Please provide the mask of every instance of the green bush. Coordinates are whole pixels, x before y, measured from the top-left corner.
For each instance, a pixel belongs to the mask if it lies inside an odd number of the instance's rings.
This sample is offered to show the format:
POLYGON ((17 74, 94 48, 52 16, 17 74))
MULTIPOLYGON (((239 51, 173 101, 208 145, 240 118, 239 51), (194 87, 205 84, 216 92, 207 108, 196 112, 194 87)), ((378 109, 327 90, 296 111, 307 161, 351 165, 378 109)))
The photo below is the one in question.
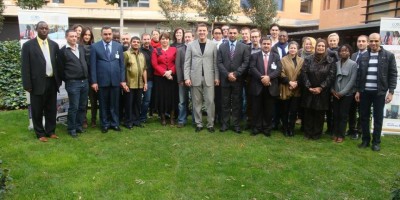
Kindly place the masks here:
POLYGON ((13 41, 4 41, 0 42, 0 109, 6 109, 11 110, 26 107, 26 98, 25 93, 22 86, 21 71, 21 50, 20 43, 15 40, 13 41))
POLYGON ((392 187, 392 200, 400 200, 400 171, 397 175, 392 187))

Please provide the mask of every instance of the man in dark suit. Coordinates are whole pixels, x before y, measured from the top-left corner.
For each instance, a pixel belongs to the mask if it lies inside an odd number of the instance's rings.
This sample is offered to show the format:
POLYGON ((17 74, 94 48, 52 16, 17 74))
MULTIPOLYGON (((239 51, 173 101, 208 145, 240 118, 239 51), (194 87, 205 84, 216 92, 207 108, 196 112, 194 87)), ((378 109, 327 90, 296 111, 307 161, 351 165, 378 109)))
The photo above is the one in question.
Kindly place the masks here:
POLYGON ((251 55, 250 62, 250 73, 252 77, 250 91, 250 95, 253 95, 252 100, 253 98, 253 125, 252 136, 262 132, 267 136, 269 136, 272 128, 272 117, 275 99, 279 96, 279 84, 278 79, 280 75, 282 67, 281 66, 279 55, 271 52, 271 44, 272 42, 270 38, 262 38, 262 51, 251 55))
POLYGON ((65 83, 65 88, 68 94, 69 104, 67 121, 68 123, 68 132, 73 138, 77 138, 77 133, 83 133, 83 122, 85 117, 86 111, 87 102, 89 90, 88 77, 88 69, 85 56, 85 50, 83 46, 77 44, 77 32, 72 29, 66 31, 66 36, 67 44, 61 48, 58 58, 60 69, 60 75, 62 79, 65 83))
POLYGON ((220 45, 218 52, 218 67, 220 75, 221 86, 222 100, 222 125, 220 131, 223 132, 227 130, 229 126, 229 119, 231 116, 231 110, 232 112, 232 120, 233 130, 237 133, 241 133, 240 125, 240 121, 242 102, 242 91, 244 82, 243 75, 248 67, 250 52, 249 46, 237 41, 238 31, 237 27, 229 27, 229 42, 224 43, 220 45))
POLYGON ((36 30, 39 36, 24 43, 22 50, 22 70, 21 68, 23 86, 24 90, 30 93, 31 106, 33 126, 36 134, 40 141, 47 142, 46 136, 52 138, 57 139, 58 137, 55 133, 56 124, 57 100, 57 92, 61 83, 61 81, 58 75, 56 61, 59 50, 58 44, 47 38, 49 30, 47 23, 41 20, 36 26, 36 30), (43 127, 42 119, 44 114, 45 120, 45 127, 43 127))
POLYGON ((99 92, 99 103, 100 111, 101 129, 103 133, 107 133, 109 128, 110 128, 116 131, 121 131, 119 124, 119 108, 120 86, 126 91, 129 91, 125 81, 125 72, 123 50, 122 45, 117 42, 112 41, 113 35, 111 27, 107 26, 103 26, 101 30, 102 40, 92 45, 91 48, 90 68, 91 72, 91 86, 94 90, 99 92))

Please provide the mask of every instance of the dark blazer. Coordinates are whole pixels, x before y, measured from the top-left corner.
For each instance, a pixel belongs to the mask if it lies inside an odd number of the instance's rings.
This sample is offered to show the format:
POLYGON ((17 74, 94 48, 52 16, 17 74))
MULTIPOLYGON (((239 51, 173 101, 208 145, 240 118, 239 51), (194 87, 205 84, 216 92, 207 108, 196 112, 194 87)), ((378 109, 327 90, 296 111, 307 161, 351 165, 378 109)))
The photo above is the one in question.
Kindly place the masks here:
POLYGON ((270 52, 269 58, 268 61, 268 69, 267 74, 270 78, 271 82, 271 86, 264 86, 261 81, 261 76, 265 75, 265 70, 263 56, 262 51, 261 51, 251 55, 250 62, 250 70, 249 70, 252 77, 250 91, 249 91, 251 95, 255 95, 256 96, 260 95, 261 91, 262 91, 263 87, 268 87, 271 96, 279 96, 280 93, 279 88, 279 84, 278 79, 280 76, 282 68, 279 55, 275 53, 270 52), (276 68, 272 69, 272 63, 276 64, 276 68))
POLYGON ((97 83, 99 87, 108 87, 110 86, 115 87, 120 86, 120 82, 125 82, 125 73, 124 60, 123 49, 122 45, 116 42, 112 41, 112 47, 110 57, 110 59, 107 58, 105 50, 105 46, 103 44, 103 40, 98 42, 91 45, 90 62, 91 84, 97 83))
POLYGON ((242 84, 243 80, 243 74, 247 71, 250 55, 250 51, 249 46, 238 41, 236 43, 233 59, 231 59, 230 54, 230 43, 228 42, 221 44, 218 50, 218 60, 217 62, 220 76, 221 86, 224 87, 230 86, 232 84, 242 84), (231 83, 228 79, 228 74, 233 71, 237 79, 235 83, 231 83))
POLYGON ((358 51, 354 53, 353 53, 351 57, 351 61, 352 59, 354 62, 355 60, 358 65, 359 65, 359 64, 362 59, 361 58, 365 56, 368 56, 368 51, 366 51, 360 55, 360 59, 359 57, 358 61, 356 61, 357 58, 357 56, 359 52, 358 51))
POLYGON ((180 82, 184 82, 184 71, 185 57, 186 49, 187 49, 186 45, 181 45, 181 46, 177 48, 177 51, 175 63, 176 68, 177 82, 180 83, 180 82))
MULTIPOLYGON (((34 38, 24 43, 22 47, 22 53, 21 57, 22 61, 22 66, 21 70, 22 76, 22 81, 24 90, 32 90, 31 93, 35 95, 40 95, 44 94, 45 90, 46 76, 46 61, 43 53, 39 45, 37 38, 34 38)), ((57 66, 57 58, 59 51, 59 47, 57 43, 49 39, 47 39, 49 47, 51 63, 52 63, 54 77, 56 81, 57 87, 57 91, 61 84, 61 80, 58 73, 57 66)))
POLYGON ((79 80, 88 79, 88 67, 86 61, 86 53, 84 47, 81 45, 78 46, 79 52, 79 58, 75 56, 75 55, 71 50, 66 48, 66 46, 62 47, 59 54, 58 60, 59 64, 60 76, 63 81, 70 80, 79 80))

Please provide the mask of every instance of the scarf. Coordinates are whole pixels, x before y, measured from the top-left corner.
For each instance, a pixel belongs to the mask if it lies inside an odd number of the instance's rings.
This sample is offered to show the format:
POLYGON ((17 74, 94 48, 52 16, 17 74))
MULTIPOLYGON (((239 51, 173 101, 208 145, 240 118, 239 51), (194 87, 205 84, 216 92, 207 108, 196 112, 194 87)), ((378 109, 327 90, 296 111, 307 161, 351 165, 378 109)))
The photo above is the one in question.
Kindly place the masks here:
POLYGON ((286 56, 287 55, 286 48, 288 45, 288 43, 283 43, 282 45, 279 41, 277 44, 277 45, 280 49, 281 47, 282 53, 282 57, 286 56))
POLYGON ((161 46, 160 42, 155 42, 152 38, 151 40, 151 46, 154 48, 161 48, 161 46))

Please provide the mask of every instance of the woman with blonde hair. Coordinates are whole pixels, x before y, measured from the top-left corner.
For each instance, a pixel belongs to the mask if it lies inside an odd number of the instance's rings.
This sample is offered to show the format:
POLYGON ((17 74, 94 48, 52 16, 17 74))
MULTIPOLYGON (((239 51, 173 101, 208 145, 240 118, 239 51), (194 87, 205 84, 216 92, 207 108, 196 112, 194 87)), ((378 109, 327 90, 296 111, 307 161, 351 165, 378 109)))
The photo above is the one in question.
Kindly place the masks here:
POLYGON ((315 51, 316 41, 314 38, 310 37, 306 37, 303 39, 302 50, 301 48, 298 52, 298 56, 299 56, 304 59, 304 58, 313 54, 314 54, 315 51))
POLYGON ((281 59, 282 67, 281 77, 280 84, 280 98, 282 101, 281 105, 283 130, 285 136, 294 137, 294 129, 297 113, 300 103, 300 90, 298 84, 298 80, 300 80, 301 69, 303 65, 304 59, 297 55, 298 51, 299 43, 293 41, 288 44, 289 52, 286 56, 281 59))

